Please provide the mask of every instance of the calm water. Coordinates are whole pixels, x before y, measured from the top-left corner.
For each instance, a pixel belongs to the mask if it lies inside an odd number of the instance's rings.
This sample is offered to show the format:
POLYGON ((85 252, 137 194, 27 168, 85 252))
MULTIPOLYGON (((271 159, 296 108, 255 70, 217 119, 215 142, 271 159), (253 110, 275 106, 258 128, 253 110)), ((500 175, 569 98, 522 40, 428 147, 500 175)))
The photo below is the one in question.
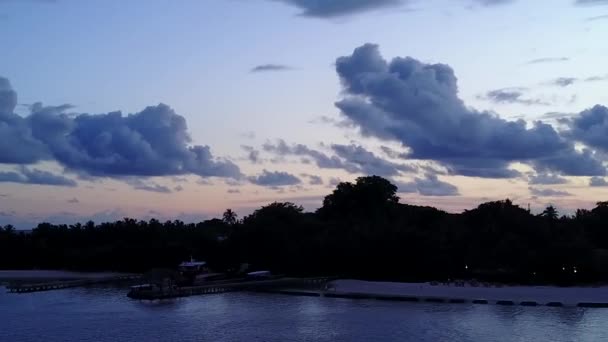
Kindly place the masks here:
POLYGON ((22 295, 8 294, 0 287, 0 341, 138 341, 411 341, 608 341, 608 310, 598 309, 519 307, 400 303, 238 293, 193 297, 171 301, 151 303, 128 300, 124 289, 108 288, 73 289, 22 295))

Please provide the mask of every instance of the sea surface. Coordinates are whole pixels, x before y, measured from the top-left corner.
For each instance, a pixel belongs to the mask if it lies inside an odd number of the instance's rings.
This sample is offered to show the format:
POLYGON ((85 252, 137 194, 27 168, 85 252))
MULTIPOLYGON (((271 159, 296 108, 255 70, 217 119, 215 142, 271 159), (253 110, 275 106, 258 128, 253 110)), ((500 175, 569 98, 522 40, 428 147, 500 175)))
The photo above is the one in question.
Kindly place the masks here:
POLYGON ((126 297, 126 289, 113 287, 91 287, 25 294, 10 294, 0 286, 0 342, 46 341, 111 342, 118 341, 327 341, 586 341, 608 341, 608 309, 554 308, 459 304, 406 303, 368 300, 354 300, 251 293, 229 293, 151 302, 132 300, 126 297))

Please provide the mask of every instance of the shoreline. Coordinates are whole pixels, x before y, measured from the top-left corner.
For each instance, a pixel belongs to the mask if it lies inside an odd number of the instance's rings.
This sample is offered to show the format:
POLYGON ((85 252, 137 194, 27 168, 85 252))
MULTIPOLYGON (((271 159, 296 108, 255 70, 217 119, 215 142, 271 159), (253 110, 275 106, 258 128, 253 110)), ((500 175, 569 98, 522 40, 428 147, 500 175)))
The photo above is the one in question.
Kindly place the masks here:
POLYGON ((59 270, 0 270, 0 282, 17 281, 33 281, 31 280, 40 281, 63 280, 92 279, 111 277, 116 276, 131 275, 130 273, 110 272, 83 272, 59 270))
POLYGON ((460 286, 423 283, 378 282, 347 279, 331 281, 324 291, 310 291, 294 289, 280 290, 276 293, 306 296, 321 296, 330 298, 369 299, 393 301, 462 304, 466 303, 477 304, 483 304, 560 307, 562 306, 579 307, 608 308, 608 286, 582 287, 528 286, 508 286, 504 285, 497 287, 473 286, 467 284, 460 286))

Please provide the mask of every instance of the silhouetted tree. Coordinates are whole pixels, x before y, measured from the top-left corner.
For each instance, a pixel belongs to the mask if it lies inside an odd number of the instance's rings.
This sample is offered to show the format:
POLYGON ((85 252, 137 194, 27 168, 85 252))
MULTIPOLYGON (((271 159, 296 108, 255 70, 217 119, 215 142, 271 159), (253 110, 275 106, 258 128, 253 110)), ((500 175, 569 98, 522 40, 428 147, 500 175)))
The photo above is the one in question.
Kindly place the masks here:
POLYGON ((557 210, 554 206, 550 205, 542 212, 541 216, 542 216, 551 220, 555 220, 557 219, 559 214, 557 210))
POLYGON ((294 276, 327 274, 368 279, 423 280, 462 277, 518 282, 571 282, 608 280, 608 202, 599 202, 592 210, 580 209, 571 217, 561 217, 552 205, 537 216, 509 200, 488 202, 459 214, 450 214, 434 208, 399 203, 396 186, 377 175, 339 184, 323 201, 323 206, 314 213, 305 213, 302 207, 288 202, 277 202, 261 207, 239 221, 235 213, 228 208, 221 218, 188 224, 178 220, 162 222, 155 219, 140 221, 129 218, 114 222, 76 224, 72 225, 41 223, 29 233, 18 231, 9 225, 0 228, 0 269, 22 268, 133 271, 143 272, 153 269, 174 269, 177 264, 191 256, 206 261, 216 270, 237 270, 242 263, 250 264, 252 269, 265 269, 294 276), (576 275, 562 270, 565 266, 578 269, 576 275))
POLYGON ((231 209, 227 209, 223 214, 223 222, 229 225, 233 225, 237 223, 237 214, 231 209))

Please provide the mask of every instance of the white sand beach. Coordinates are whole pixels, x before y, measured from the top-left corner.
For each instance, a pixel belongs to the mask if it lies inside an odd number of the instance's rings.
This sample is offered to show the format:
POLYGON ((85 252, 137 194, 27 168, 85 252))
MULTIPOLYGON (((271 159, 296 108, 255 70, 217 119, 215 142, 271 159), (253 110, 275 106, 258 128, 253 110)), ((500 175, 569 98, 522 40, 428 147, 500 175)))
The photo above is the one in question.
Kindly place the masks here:
POLYGON ((522 302, 529 301, 544 305, 551 302, 560 302, 567 306, 576 305, 580 303, 608 303, 608 286, 594 287, 564 287, 542 286, 508 286, 496 287, 474 286, 467 284, 463 287, 452 285, 432 285, 428 283, 373 282, 356 280, 336 280, 331 283, 328 292, 358 294, 364 294, 426 298, 461 299, 470 300, 507 301, 522 302))

